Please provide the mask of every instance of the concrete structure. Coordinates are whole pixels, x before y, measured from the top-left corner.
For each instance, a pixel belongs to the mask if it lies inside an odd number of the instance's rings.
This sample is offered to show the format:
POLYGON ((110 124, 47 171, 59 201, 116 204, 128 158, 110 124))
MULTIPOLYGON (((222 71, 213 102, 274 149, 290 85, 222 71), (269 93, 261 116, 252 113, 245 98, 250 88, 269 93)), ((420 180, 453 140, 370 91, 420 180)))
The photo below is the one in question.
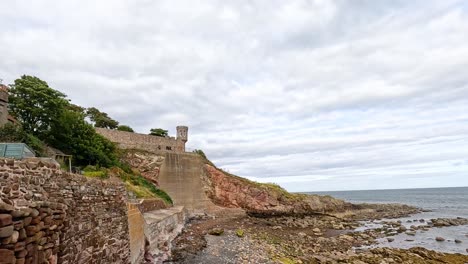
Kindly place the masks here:
POLYGON ((161 263, 169 257, 173 240, 182 230, 187 220, 186 210, 181 206, 177 206, 165 209, 153 210, 146 212, 142 211, 137 204, 128 203, 128 215, 130 246, 130 263, 161 263))
POLYGON ((0 127, 8 122, 8 96, 8 87, 2 84, 0 84, 0 127))
POLYGON ((159 186, 170 195, 175 205, 185 206, 191 214, 203 213, 215 206, 206 194, 205 185, 203 182, 203 176, 205 172, 204 167, 204 159, 196 153, 165 153, 164 161, 160 167, 159 178, 159 186))
POLYGON ((171 137, 161 137, 150 135, 123 131, 113 130, 102 128, 96 128, 96 131, 111 141, 118 144, 120 148, 127 149, 137 149, 149 151, 154 152, 176 152, 178 153, 185 152, 185 144, 188 139, 188 127, 184 126, 177 126, 177 138, 171 137))
POLYGON ((163 263, 164 260, 167 260, 171 253, 172 242, 182 231, 188 218, 184 206, 175 206, 167 209, 157 210, 144 213, 144 219, 145 221, 144 230, 147 240, 145 251, 147 259, 153 260, 153 263, 163 263))

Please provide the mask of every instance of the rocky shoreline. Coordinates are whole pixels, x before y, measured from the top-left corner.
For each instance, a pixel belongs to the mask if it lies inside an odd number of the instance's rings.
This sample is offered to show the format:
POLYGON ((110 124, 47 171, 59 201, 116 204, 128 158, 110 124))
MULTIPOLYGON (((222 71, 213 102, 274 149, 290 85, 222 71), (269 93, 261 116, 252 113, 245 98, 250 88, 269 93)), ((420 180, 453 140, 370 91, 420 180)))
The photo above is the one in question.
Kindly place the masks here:
MULTIPOLYGON (((410 237, 416 231, 423 232, 430 229, 451 226, 468 225, 468 219, 462 218, 448 219, 442 218, 429 220, 419 219, 413 219, 410 228, 404 227, 409 224, 390 219, 408 216, 420 212, 418 208, 402 205, 363 204, 357 206, 352 210, 334 214, 317 214, 311 215, 258 217, 250 216, 237 209, 225 210, 214 215, 193 219, 188 223, 184 231, 173 243, 172 258, 167 263, 312 263, 380 263, 468 263, 468 255, 437 252, 419 247, 404 249, 381 247, 372 248, 382 239, 387 239, 391 240, 393 236, 404 233, 410 237), (364 221, 371 221, 379 226, 376 228, 363 228, 364 221)), ((443 243, 463 243, 464 241, 440 242, 443 243)))

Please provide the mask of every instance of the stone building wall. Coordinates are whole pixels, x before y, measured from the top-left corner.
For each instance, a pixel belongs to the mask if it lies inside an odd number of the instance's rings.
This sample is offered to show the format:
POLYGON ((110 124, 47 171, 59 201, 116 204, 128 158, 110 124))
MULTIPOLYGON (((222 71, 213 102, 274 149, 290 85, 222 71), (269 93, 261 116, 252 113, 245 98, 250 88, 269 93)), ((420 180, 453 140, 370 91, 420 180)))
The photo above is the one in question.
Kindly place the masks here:
POLYGON ((8 122, 8 87, 2 84, 0 84, 0 127, 8 122))
POLYGON ((9 159, 0 159, 0 263, 129 263, 129 257, 130 253, 129 244, 125 186, 119 182, 102 181, 64 172, 52 164, 45 163, 37 159, 31 159, 20 161, 9 159))
POLYGON ((169 137, 161 137, 149 135, 130 132, 116 130, 112 130, 103 128, 96 128, 96 131, 111 141, 118 144, 120 148, 127 149, 137 149, 149 151, 154 152, 185 152, 185 141, 179 138, 169 137))

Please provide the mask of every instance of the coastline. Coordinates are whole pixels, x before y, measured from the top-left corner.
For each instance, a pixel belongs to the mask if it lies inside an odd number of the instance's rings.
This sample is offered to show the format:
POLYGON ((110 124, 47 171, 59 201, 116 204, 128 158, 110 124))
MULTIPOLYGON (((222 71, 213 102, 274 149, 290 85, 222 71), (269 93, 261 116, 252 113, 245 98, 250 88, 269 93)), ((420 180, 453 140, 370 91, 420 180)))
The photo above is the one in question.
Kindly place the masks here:
MULTIPOLYGON (((410 228, 406 228, 406 223, 394 219, 413 216, 423 210, 405 205, 390 204, 358 204, 354 210, 335 214, 288 216, 273 216, 260 218, 247 215, 238 209, 223 210, 220 214, 192 220, 188 223, 182 234, 173 241, 172 259, 166 263, 337 263, 401 263, 414 261, 410 263, 468 263, 468 254, 438 252, 420 247, 415 247, 408 249, 403 249, 377 246, 383 241, 390 241, 394 237, 400 235, 412 237, 413 232, 425 232, 445 226, 458 226, 468 224, 468 219, 464 218, 454 219, 435 219, 431 221, 418 222, 422 219, 413 219, 415 224, 410 228), (382 225, 377 228, 364 228, 368 222, 382 225)), ((450 243, 449 240, 441 243, 450 243)))

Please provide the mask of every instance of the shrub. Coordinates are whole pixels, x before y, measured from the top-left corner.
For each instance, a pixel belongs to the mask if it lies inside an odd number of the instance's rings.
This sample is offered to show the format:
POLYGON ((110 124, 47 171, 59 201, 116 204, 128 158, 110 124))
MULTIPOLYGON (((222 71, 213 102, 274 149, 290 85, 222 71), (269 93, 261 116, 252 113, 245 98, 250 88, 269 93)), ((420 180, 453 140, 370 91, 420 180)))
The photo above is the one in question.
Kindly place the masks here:
POLYGON ((84 171, 84 176, 103 179, 109 178, 107 171, 103 170, 99 170, 101 171, 84 171))

